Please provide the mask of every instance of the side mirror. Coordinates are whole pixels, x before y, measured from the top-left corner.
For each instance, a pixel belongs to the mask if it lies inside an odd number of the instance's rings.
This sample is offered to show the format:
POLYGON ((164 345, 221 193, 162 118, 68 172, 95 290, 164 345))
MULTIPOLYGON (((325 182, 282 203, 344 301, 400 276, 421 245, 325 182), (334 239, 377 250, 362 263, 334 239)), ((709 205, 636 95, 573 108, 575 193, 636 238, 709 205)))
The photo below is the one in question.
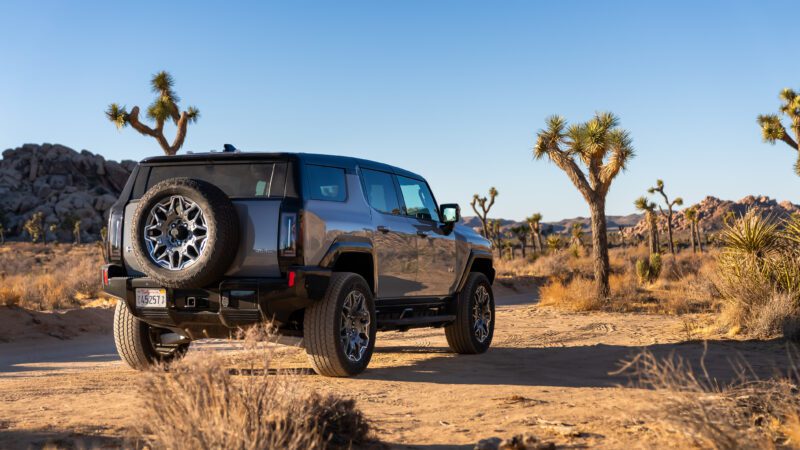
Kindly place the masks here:
POLYGON ((440 205, 440 215, 442 219, 445 224, 454 224, 461 220, 460 207, 458 204, 452 203, 454 204, 444 204, 440 205))

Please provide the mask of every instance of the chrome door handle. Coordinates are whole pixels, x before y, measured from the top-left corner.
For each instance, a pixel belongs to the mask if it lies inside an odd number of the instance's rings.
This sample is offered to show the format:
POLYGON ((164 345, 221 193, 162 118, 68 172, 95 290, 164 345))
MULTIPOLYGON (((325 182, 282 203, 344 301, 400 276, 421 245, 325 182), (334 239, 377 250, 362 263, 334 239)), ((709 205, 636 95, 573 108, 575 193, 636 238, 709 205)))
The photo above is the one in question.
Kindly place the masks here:
POLYGON ((377 230, 383 233, 387 233, 391 231, 390 230, 388 227, 380 225, 381 226, 377 226, 377 230))

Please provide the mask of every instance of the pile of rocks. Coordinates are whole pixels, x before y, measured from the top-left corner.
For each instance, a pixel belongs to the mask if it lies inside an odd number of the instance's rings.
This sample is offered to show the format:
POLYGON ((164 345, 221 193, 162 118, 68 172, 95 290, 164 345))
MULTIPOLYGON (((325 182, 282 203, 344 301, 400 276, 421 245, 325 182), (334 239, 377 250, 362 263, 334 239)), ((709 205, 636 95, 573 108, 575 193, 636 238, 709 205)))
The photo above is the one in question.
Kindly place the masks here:
POLYGON ((74 221, 81 220, 82 241, 97 240, 101 229, 105 226, 109 207, 115 202, 137 162, 125 160, 120 163, 106 160, 100 155, 84 150, 80 152, 59 144, 26 144, 18 148, 5 150, 0 161, 0 222, 4 227, 7 238, 27 238, 23 233, 23 225, 34 213, 42 212, 47 230, 52 223, 58 227, 55 234, 48 232, 48 238, 71 242, 74 221))

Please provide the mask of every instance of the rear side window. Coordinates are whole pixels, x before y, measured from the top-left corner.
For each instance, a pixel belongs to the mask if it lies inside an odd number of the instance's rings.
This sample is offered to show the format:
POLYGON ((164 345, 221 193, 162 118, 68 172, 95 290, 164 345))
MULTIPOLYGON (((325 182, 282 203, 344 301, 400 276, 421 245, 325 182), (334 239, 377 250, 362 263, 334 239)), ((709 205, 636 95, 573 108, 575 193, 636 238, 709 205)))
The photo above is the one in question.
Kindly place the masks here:
POLYGON ((275 165, 271 163, 250 163, 246 164, 211 164, 156 166, 152 166, 147 183, 147 190, 159 182, 169 178, 184 177, 208 182, 218 187, 230 197, 268 197, 283 194, 283 186, 279 188, 272 186, 273 170, 275 165))
POLYGON ((314 165, 306 165, 306 186, 309 191, 307 197, 314 200, 335 201, 345 201, 346 195, 345 170, 340 168, 314 165))
POLYGON ((384 172, 365 169, 361 171, 368 201, 371 207, 380 212, 390 214, 400 214, 400 209, 397 194, 392 175, 384 172))

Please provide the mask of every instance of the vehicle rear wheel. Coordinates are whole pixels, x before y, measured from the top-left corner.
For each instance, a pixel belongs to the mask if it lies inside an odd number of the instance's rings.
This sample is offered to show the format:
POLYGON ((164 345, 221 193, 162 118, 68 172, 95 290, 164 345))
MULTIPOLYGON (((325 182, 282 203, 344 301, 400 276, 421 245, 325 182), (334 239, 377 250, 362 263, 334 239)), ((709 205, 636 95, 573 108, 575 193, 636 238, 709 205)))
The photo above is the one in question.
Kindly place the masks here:
POLYGON ((477 354, 487 351, 492 341, 495 322, 495 306, 491 285, 484 274, 474 272, 469 274, 466 284, 457 297, 456 312, 456 320, 444 329, 450 349, 457 353, 466 354, 477 354))
POLYGON ((130 311, 125 301, 119 300, 115 310, 113 331, 116 348, 119 355, 130 367, 139 370, 144 370, 155 365, 169 363, 184 356, 189 347, 189 343, 174 344, 168 345, 163 343, 162 337, 173 332, 166 329, 154 327, 136 318, 130 311))
POLYGON ((377 326, 373 296, 366 281, 358 274, 342 272, 332 274, 325 297, 306 309, 304 320, 304 343, 309 360, 317 373, 324 376, 343 377, 355 375, 364 371, 369 363, 374 349, 377 326))

